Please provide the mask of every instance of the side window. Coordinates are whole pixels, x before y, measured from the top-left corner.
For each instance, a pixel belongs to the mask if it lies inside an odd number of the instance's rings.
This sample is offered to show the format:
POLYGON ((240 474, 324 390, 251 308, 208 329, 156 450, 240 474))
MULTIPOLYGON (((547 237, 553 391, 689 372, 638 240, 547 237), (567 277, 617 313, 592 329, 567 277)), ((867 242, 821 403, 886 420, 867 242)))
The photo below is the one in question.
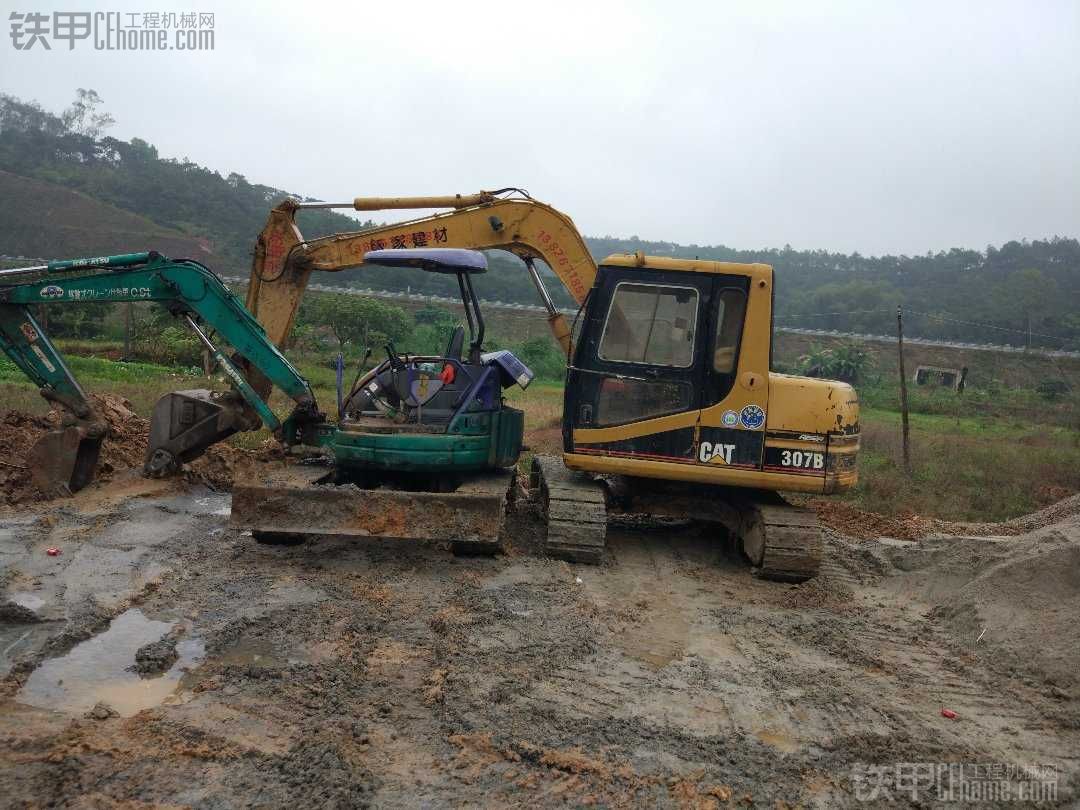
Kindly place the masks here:
POLYGON ((624 282, 617 285, 608 313, 597 354, 601 359, 612 362, 622 362, 686 368, 693 364, 694 342, 697 324, 698 292, 695 288, 624 282))
POLYGON ((720 290, 718 301, 716 337, 713 352, 713 367, 716 372, 723 374, 731 374, 735 371, 746 306, 746 295, 742 290, 731 288, 720 290))
POLYGON ((601 381, 597 402, 595 421, 596 426, 610 426, 688 410, 691 404, 691 387, 685 383, 679 382, 633 380, 608 377, 601 381))

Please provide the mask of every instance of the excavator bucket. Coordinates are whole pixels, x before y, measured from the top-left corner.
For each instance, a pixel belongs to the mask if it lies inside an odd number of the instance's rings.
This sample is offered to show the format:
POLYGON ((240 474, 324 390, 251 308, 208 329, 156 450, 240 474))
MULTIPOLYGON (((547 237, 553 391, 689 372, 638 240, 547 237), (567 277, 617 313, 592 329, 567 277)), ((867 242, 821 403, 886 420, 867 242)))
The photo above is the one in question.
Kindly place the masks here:
POLYGON ((253 419, 242 403, 232 392, 214 392, 203 388, 166 393, 157 401, 152 414, 148 447, 144 468, 145 473, 150 476, 161 476, 173 473, 183 464, 202 455, 208 447, 239 431, 252 429, 258 426, 258 419, 253 419))
POLYGON ((44 493, 67 494, 79 491, 93 480, 105 431, 94 431, 84 426, 78 425, 58 429, 45 433, 31 448, 26 457, 26 464, 30 468, 32 481, 35 487, 44 493))
POLYGON ((286 542, 312 536, 334 536, 355 538, 432 541, 451 545, 456 552, 488 553, 500 548, 508 500, 513 497, 515 480, 512 470, 498 470, 471 477, 452 492, 421 492, 390 488, 362 489, 351 484, 336 486, 326 468, 292 465, 264 476, 260 482, 235 483, 232 495, 231 524, 250 531, 261 542, 286 542))

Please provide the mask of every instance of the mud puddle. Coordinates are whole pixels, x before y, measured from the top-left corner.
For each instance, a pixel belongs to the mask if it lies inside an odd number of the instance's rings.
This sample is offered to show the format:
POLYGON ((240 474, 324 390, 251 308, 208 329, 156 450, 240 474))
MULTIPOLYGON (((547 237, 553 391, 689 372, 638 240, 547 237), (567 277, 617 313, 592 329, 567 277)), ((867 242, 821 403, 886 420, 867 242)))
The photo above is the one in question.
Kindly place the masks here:
POLYGON ((213 656, 215 663, 225 666, 244 667, 250 666, 268 669, 275 669, 310 662, 314 656, 295 649, 285 649, 266 638, 241 636, 234 642, 216 652, 213 656))
POLYGON ((204 657, 204 644, 199 638, 182 638, 176 643, 177 660, 163 673, 155 677, 143 677, 132 670, 137 651, 143 646, 159 640, 177 627, 177 623, 149 619, 136 607, 119 614, 104 632, 78 644, 65 655, 44 661, 31 675, 16 697, 17 702, 36 707, 79 715, 100 702, 107 704, 123 717, 131 716, 144 709, 159 705, 176 692, 186 672, 204 657))
POLYGON ((46 604, 46 600, 34 593, 30 592, 15 592, 8 595, 7 600, 8 602, 17 606, 33 612, 37 611, 46 604))

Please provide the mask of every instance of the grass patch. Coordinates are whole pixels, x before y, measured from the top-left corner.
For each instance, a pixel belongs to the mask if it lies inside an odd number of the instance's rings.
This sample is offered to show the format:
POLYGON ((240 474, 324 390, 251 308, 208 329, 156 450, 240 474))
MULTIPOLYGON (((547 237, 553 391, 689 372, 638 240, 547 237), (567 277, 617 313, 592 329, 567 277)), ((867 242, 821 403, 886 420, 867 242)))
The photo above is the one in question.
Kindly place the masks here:
MULTIPOLYGON (((901 468, 900 419, 887 392, 872 388, 863 395, 860 484, 840 498, 867 510, 887 514, 913 513, 953 520, 1003 520, 1029 512, 1080 489, 1080 432, 1071 416, 1072 401, 1039 406, 1030 391, 1012 394, 1001 407, 966 407, 973 400, 937 393, 916 400, 921 409, 911 415, 913 475, 908 477, 901 468)), ((140 415, 149 416, 155 402, 163 393, 188 388, 226 388, 222 378, 207 378, 197 369, 174 368, 142 362, 125 362, 66 353, 69 366, 86 390, 126 397, 140 415)), ((514 386, 505 393, 509 404, 526 411, 526 442, 532 449, 522 460, 527 465, 532 452, 561 452, 562 383, 535 381, 525 392, 514 386)), ((5 407, 37 414, 47 413, 48 405, 10 360, 0 355, 0 399, 5 407)), ((332 419, 336 417, 335 372, 322 356, 299 356, 297 366, 332 419)), ((232 436, 231 443, 252 448, 269 438, 269 430, 232 436)), ((291 400, 276 390, 269 404, 282 417, 291 411, 291 400)), ((345 385, 351 385, 356 367, 346 370, 345 385)))
POLYGON ((912 474, 909 478, 903 470, 899 414, 872 410, 863 417, 860 459, 860 481, 852 491, 841 497, 867 510, 887 514, 913 513, 955 520, 1000 521, 1024 514, 1080 490, 1080 431, 1052 426, 997 424, 975 426, 968 422, 913 415, 911 428, 912 474))

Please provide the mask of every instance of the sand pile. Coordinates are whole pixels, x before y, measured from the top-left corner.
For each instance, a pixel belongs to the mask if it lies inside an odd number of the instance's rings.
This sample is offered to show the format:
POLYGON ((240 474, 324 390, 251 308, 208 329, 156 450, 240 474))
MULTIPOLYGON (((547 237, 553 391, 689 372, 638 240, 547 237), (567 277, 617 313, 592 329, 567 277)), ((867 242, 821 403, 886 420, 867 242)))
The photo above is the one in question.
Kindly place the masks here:
POLYGON ((1080 578, 1080 496, 1073 496, 1041 511, 998 526, 1019 533, 1014 536, 938 536, 907 549, 893 549, 885 553, 898 573, 888 586, 932 606, 931 615, 943 621, 958 643, 966 650, 1006 670, 1016 671, 1044 686, 1074 688, 1080 686, 1080 578))

